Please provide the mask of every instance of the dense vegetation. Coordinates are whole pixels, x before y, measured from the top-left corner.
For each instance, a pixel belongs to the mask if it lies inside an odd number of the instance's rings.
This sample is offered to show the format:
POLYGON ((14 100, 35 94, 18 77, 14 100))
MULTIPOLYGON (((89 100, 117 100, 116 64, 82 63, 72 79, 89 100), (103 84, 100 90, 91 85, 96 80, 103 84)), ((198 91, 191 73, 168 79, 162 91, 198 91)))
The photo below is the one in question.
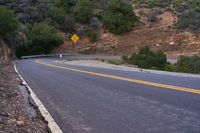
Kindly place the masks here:
MULTIPOLYGON (((9 33, 17 29, 26 35, 25 45, 18 48, 28 52, 29 54, 46 53, 50 52, 55 46, 60 45, 56 43, 51 45, 42 44, 47 41, 45 37, 39 38, 39 36, 44 34, 39 34, 36 36, 40 39, 38 44, 32 40, 36 38, 32 36, 34 29, 38 26, 38 23, 45 25, 41 30, 48 31, 52 31, 54 28, 52 35, 50 35, 50 41, 62 43, 56 32, 65 32, 67 37, 75 33, 79 34, 79 36, 83 37, 87 36, 93 42, 98 40, 99 31, 103 28, 115 34, 120 34, 128 32, 133 29, 136 24, 140 19, 135 15, 133 7, 138 8, 143 5, 150 8, 156 6, 163 7, 175 11, 178 15, 178 21, 175 25, 178 29, 182 30, 186 30, 198 32, 200 31, 200 4, 199 0, 127 0, 99 0, 101 1, 93 0, 94 1, 88 0, 16 0, 10 1, 0 0, 0 4, 5 6, 0 8, 0 20, 6 20, 0 22, 0 36, 4 36, 9 33), (6 8, 13 10, 14 11, 8 11, 6 8), (20 27, 18 28, 19 24, 18 19, 20 22, 20 27), (45 47, 40 49, 38 46, 45 47), (16 14, 17 18, 15 17, 14 13, 16 14), (41 52, 36 52, 38 50, 41 52), (31 29, 31 25, 33 28, 31 29), (50 29, 47 27, 51 27, 50 29)), ((161 63, 166 63, 164 56, 161 52, 154 53, 148 52, 149 56, 155 61, 165 61, 161 63)), ((159 65, 154 66, 149 63, 145 65, 137 64, 143 67, 155 67, 155 69, 163 69, 163 65, 159 66, 159 65)), ((156 17, 152 13, 149 18, 150 21, 155 21, 156 17)), ((139 55, 135 54, 131 59, 141 58, 139 55)), ((146 59, 147 62, 150 59, 146 59)))
POLYGON ((29 26, 27 33, 27 45, 19 48, 18 49, 16 53, 18 57, 30 54, 47 54, 57 46, 63 43, 63 38, 58 35, 56 30, 54 27, 47 25, 43 23, 38 23, 40 24, 35 24, 31 26, 29 26))
POLYGON ((184 56, 180 56, 176 64, 171 64, 167 62, 167 60, 166 56, 163 52, 159 51, 155 52, 151 51, 149 47, 145 46, 146 47, 141 48, 138 52, 133 54, 131 57, 123 56, 122 57, 123 60, 130 64, 132 64, 138 66, 139 68, 150 69, 162 70, 178 72, 191 73, 200 73, 200 54, 194 55, 190 57, 184 56))
POLYGON ((181 13, 179 15, 179 19, 177 25, 178 28, 182 30, 188 30, 198 32, 200 31, 200 1, 198 0, 185 0, 187 1, 181 0, 177 0, 178 2, 177 6, 176 7, 177 12, 181 13))
POLYGON ((84 23, 88 23, 90 20, 92 16, 93 10, 93 6, 91 1, 89 0, 78 0, 76 4, 73 8, 73 12, 75 16, 75 17, 79 22, 84 23))
MULTIPOLYGON (((62 43, 56 34, 57 30, 55 28, 62 32, 66 33, 66 36, 69 36, 76 32, 80 37, 88 36, 91 41, 93 42, 97 41, 98 37, 98 33, 103 24, 111 32, 117 34, 124 33, 130 31, 135 25, 137 18, 133 11, 133 7, 121 0, 104 0, 100 1, 82 0, 39 0, 35 1, 31 0, 26 0, 8 1, 0 0, 0 4, 4 6, 13 10, 13 11, 6 12, 3 7, 0 12, 2 13, 1 17, 11 16, 11 18, 7 17, 7 21, 1 21, 2 28, 0 37, 17 28, 19 24, 16 18, 20 21, 20 26, 19 31, 23 33, 26 37, 23 46, 19 46, 17 53, 18 56, 22 55, 23 51, 25 55, 28 54, 32 54, 49 53, 58 43, 62 43), (14 17, 14 13, 16 14, 17 18, 14 17), (37 27, 41 28, 40 31, 37 27), (43 24, 41 27, 41 22, 43 24), (7 27, 4 25, 9 25, 7 27)), ((5 20, 2 17, 1 20, 5 20)))
POLYGON ((12 32, 13 32, 18 29, 19 25, 19 22, 16 17, 13 11, 10 10, 4 7, 1 7, 0 5, 0 39, 7 35, 8 34, 12 32))
MULTIPOLYGON (((185 56, 181 56, 178 60, 177 64, 176 62, 174 69, 175 67, 175 71, 181 72, 192 73, 200 73, 200 55, 194 55, 190 57, 185 56)), ((174 71, 173 68, 172 70, 174 71)))
POLYGON ((195 32, 200 32, 200 1, 198 0, 131 0, 134 2, 132 3, 141 6, 139 5, 145 4, 149 6, 150 8, 153 7, 157 6, 160 7, 166 7, 170 9, 176 13, 177 15, 178 13, 178 21, 175 25, 177 29, 181 30, 185 30, 195 32))
POLYGON ((149 47, 146 46, 142 48, 137 52, 139 53, 134 53, 128 60, 129 63, 132 64, 136 65, 141 68, 150 69, 157 69, 162 70, 164 69, 166 64, 167 64, 167 60, 166 55, 162 52, 161 51, 155 52, 151 51, 149 47))
POLYGON ((109 31, 113 33, 118 34, 124 33, 130 31, 135 25, 138 19, 136 15, 134 14, 132 6, 125 3, 120 0, 108 0, 106 9, 105 10, 103 14, 103 21, 105 25, 105 26, 109 31))

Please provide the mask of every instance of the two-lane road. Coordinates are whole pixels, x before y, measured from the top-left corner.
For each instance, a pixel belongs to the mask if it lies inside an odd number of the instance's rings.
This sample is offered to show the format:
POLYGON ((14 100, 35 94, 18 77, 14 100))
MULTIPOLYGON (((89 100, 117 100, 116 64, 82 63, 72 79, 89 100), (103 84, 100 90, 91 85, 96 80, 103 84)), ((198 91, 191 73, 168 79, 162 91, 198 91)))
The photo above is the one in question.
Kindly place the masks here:
POLYGON ((57 123, 64 132, 87 133, 200 133, 200 78, 191 78, 183 77, 140 72, 128 71, 109 69, 68 65, 53 62, 53 59, 41 59, 38 61, 31 59, 27 60, 22 60, 17 62, 17 68, 20 73, 40 99, 51 114, 57 123))

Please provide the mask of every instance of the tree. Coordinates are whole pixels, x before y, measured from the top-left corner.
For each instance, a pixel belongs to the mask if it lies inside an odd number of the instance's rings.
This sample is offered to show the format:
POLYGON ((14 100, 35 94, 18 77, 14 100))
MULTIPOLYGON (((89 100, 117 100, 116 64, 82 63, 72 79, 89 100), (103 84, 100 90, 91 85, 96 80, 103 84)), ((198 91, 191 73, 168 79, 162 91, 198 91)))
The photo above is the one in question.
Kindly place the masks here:
POLYGON ((165 67, 167 63, 167 59, 165 54, 164 53, 160 51, 156 52, 151 51, 149 47, 148 46, 144 46, 146 47, 141 48, 138 53, 134 53, 131 57, 130 56, 129 63, 136 65, 141 68, 152 69, 159 69, 164 70, 165 67))
POLYGON ((120 0, 108 0, 107 7, 104 12, 102 18, 103 18, 103 22, 105 26, 109 31, 113 33, 118 34, 124 33, 129 31, 134 27, 136 22, 137 22, 138 18, 134 13, 133 10, 132 6, 123 2, 120 0))
POLYGON ((88 21, 91 19, 93 10, 93 6, 91 1, 89 0, 78 0, 76 4, 73 9, 73 13, 74 13, 76 19, 81 22, 84 23, 90 22, 88 21))
POLYGON ((62 27, 64 27, 64 23, 66 14, 65 10, 63 8, 55 7, 51 9, 50 9, 47 14, 48 17, 52 19, 51 20, 52 25, 53 25, 57 28, 61 29, 65 29, 62 27))
POLYGON ((19 22, 16 17, 13 11, 10 10, 6 8, 1 6, 0 9, 0 38, 2 38, 8 34, 12 32, 13 32, 18 29, 19 23, 19 22))
POLYGON ((56 47, 63 43, 63 38, 57 34, 57 32, 55 28, 51 26, 47 25, 43 23, 38 23, 40 24, 34 24, 29 30, 27 34, 27 41, 28 39, 27 45, 29 50, 31 54, 47 54, 56 47))
POLYGON ((200 55, 194 55, 190 57, 184 56, 180 56, 180 57, 175 65, 176 66, 176 70, 180 72, 195 73, 200 73, 200 55))
POLYGON ((56 0, 55 3, 56 6, 62 8, 66 11, 68 11, 70 7, 69 6, 68 0, 56 0))

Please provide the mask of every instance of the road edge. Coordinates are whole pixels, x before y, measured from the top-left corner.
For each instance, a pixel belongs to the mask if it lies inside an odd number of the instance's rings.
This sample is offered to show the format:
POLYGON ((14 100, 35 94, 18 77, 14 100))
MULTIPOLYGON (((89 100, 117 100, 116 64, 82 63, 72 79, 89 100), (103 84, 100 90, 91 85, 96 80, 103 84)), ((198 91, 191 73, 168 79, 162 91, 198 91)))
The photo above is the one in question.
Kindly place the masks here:
POLYGON ((45 121, 47 121, 48 125, 49 128, 52 133, 63 133, 63 132, 57 124, 51 115, 45 107, 44 105, 37 96, 31 88, 19 73, 16 67, 16 62, 14 62, 14 69, 15 71, 22 81, 22 82, 26 87, 30 93, 30 97, 32 98, 39 110, 42 116, 44 117, 45 121))
MULTIPOLYGON (((69 62, 71 61, 69 61, 64 59, 65 62, 66 60, 65 64, 77 66, 91 67, 96 68, 100 68, 111 69, 115 70, 128 71, 139 72, 148 73, 155 74, 164 75, 175 76, 189 78, 200 78, 200 74, 185 73, 177 72, 164 71, 160 70, 146 69, 136 68, 127 66, 119 65, 108 66, 106 67, 96 66, 77 64, 73 64, 67 63, 69 62)), ((61 63, 59 62, 56 61, 63 61, 63 60, 53 60, 57 63, 61 63)))

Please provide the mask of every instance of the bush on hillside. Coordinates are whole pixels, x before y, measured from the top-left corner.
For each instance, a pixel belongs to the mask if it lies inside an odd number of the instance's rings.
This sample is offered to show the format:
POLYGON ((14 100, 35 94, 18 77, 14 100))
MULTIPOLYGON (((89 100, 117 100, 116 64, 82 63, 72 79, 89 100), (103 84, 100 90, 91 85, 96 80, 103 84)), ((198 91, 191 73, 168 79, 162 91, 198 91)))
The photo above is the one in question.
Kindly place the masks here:
POLYGON ((105 10, 102 16, 103 20, 103 22, 105 26, 109 31, 113 33, 118 34, 124 33, 130 31, 134 27, 136 22, 137 22, 138 18, 134 13, 133 10, 132 6, 123 2, 120 0, 108 0, 106 9, 105 10))
POLYGON ((191 7, 193 9, 198 12, 200 12, 200 1, 198 0, 189 0, 189 4, 191 7))
POLYGON ((13 32, 18 29, 19 25, 19 23, 13 11, 10 10, 4 7, 0 7, 0 38, 2 38, 8 34, 12 32, 13 32))
POLYGON ((163 8, 164 8, 171 5, 173 2, 174 5, 179 3, 181 1, 182 3, 183 0, 132 0, 134 4, 136 3, 138 5, 143 5, 147 6, 151 8, 151 7, 156 6, 163 8))
POLYGON ((136 65, 141 68, 150 69, 155 69, 164 70, 166 63, 167 65, 167 60, 166 55, 162 52, 161 51, 155 52, 151 51, 149 47, 148 46, 144 46, 146 47, 141 48, 138 53, 134 53, 131 57, 130 56, 129 63, 136 65))
POLYGON ((199 32, 200 28, 200 12, 197 12, 193 10, 187 10, 185 11, 181 14, 177 23, 178 28, 182 30, 183 28, 183 30, 187 30, 199 32))
POLYGON ((91 1, 89 0, 78 0, 76 4, 73 9, 73 12, 75 16, 76 20, 78 20, 80 22, 85 23, 89 22, 92 16, 93 10, 93 6, 91 1))
POLYGON ((199 32, 200 28, 200 1, 198 0, 190 0, 186 1, 182 0, 176 0, 176 2, 174 4, 176 11, 180 13, 179 16, 179 18, 177 24, 178 29, 182 30, 186 30, 191 31, 199 32))
POLYGON ((29 29, 27 33, 27 46, 25 46, 18 48, 17 52, 15 53, 19 56, 18 57, 22 56, 23 52, 26 51, 25 54, 47 54, 56 47, 63 43, 63 38, 58 35, 56 30, 55 28, 45 24, 41 23, 37 24, 32 25, 34 26, 29 27, 29 29))
POLYGON ((18 47, 17 48, 15 52, 16 57, 20 59, 23 55, 24 56, 31 55, 30 50, 29 51, 28 47, 21 45, 18 47))
POLYGON ((56 0, 55 3, 56 6, 65 10, 65 11, 69 11, 70 6, 69 5, 68 0, 56 0))
POLYGON ((97 33, 89 29, 85 31, 87 32, 86 33, 90 40, 90 41, 94 42, 97 41, 97 37, 98 37, 97 33))
POLYGON ((60 29, 64 29, 65 24, 64 26, 64 24, 66 12, 63 8, 53 7, 55 8, 50 9, 47 14, 47 15, 51 20, 51 24, 55 26, 55 27, 60 29))
POLYGON ((200 55, 194 55, 190 57, 184 56, 182 56, 180 57, 175 65, 176 69, 176 71, 180 72, 193 73, 200 73, 200 55))

